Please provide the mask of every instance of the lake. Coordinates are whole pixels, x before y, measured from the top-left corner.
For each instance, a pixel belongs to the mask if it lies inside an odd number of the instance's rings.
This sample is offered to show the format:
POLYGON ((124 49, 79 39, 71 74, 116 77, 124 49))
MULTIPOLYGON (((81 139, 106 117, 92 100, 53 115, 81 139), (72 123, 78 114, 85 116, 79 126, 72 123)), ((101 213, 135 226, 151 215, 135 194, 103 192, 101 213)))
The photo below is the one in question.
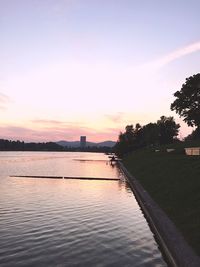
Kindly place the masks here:
POLYGON ((106 155, 98 153, 62 152, 0 152, 0 267, 21 266, 79 266, 95 266, 100 267, 111 266, 115 267, 132 266, 139 266, 156 267, 167 266, 152 233, 136 200, 121 171, 115 166, 111 166, 106 155), (95 180, 83 180, 9 177, 10 175, 61 176, 109 178, 120 178, 119 182, 114 180, 103 181, 95 180))

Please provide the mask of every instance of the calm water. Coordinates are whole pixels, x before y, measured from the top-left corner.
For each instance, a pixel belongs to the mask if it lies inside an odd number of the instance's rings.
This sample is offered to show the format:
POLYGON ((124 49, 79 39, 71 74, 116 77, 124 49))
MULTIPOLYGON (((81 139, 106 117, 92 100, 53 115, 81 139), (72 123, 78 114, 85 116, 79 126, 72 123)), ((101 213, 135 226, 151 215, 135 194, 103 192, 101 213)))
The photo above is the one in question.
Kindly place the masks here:
POLYGON ((115 267, 132 266, 166 266, 158 247, 132 192, 124 180, 122 175, 116 167, 112 167, 106 162, 107 158, 104 154, 90 153, 69 153, 31 152, 0 152, 0 266, 70 266, 100 266, 111 266, 115 267), (23 178, 10 178, 9 175, 49 175, 117 178, 121 177, 121 181, 68 180, 23 178))

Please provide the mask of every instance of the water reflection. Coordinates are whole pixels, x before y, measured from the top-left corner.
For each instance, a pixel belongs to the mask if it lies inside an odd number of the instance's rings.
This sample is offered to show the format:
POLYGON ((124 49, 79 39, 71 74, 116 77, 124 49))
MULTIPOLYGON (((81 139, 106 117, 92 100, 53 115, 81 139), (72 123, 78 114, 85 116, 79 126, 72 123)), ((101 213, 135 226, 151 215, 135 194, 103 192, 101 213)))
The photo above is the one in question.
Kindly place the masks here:
POLYGON ((104 154, 82 153, 12 153, 6 154, 0 153, 0 237, 0 265, 5 267, 16 266, 113 266, 154 266, 166 266, 152 234, 136 201, 128 185, 124 182, 123 175, 116 166, 112 167, 106 162, 104 154), (41 179, 9 178, 9 174, 37 175, 63 175, 106 177, 121 177, 121 181, 102 181, 41 179), (93 160, 86 162, 74 161, 74 159, 93 160))

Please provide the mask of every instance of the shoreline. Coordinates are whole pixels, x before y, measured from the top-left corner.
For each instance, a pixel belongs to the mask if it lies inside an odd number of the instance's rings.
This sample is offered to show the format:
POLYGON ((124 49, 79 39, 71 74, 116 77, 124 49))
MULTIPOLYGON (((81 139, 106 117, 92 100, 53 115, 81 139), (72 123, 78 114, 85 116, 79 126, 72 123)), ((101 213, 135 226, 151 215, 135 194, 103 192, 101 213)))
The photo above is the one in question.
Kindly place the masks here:
POLYGON ((120 168, 126 176, 129 184, 143 212, 150 226, 158 241, 158 245, 160 246, 162 251, 166 257, 169 264, 174 267, 200 267, 200 258, 193 250, 188 244, 183 237, 174 224, 165 213, 150 196, 144 189, 141 185, 125 167, 122 162, 118 162, 120 168))

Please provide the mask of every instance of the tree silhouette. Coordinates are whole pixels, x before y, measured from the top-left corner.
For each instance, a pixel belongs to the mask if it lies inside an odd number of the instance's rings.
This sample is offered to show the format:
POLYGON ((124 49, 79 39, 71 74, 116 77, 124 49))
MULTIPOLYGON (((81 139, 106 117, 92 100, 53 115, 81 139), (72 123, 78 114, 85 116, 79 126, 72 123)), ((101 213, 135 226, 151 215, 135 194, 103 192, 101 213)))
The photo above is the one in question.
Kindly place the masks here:
POLYGON ((195 126, 200 129, 200 73, 197 74, 189 77, 183 85, 180 91, 175 92, 174 96, 176 97, 175 101, 171 104, 171 110, 175 110, 183 119, 188 125, 189 126, 195 126))
POLYGON ((120 156, 122 156, 127 153, 137 148, 138 144, 137 143, 137 139, 138 133, 141 128, 140 124, 138 122, 135 127, 135 129, 133 125, 128 125, 125 127, 125 131, 124 133, 120 132, 117 143, 116 142, 115 149, 115 153, 120 156))
POLYGON ((178 132, 179 132, 180 125, 175 122, 173 117, 160 116, 160 120, 157 121, 158 128, 159 130, 159 134, 160 144, 168 144, 173 142, 174 138, 178 136, 178 132))
POLYGON ((140 132, 139 131, 138 142, 142 145, 140 146, 144 146, 155 145, 159 143, 159 128, 157 124, 155 123, 150 123, 148 124, 143 126, 140 132))
POLYGON ((161 116, 157 123, 150 123, 142 127, 138 122, 135 126, 135 129, 133 125, 127 125, 125 128, 125 132, 119 134, 118 140, 115 146, 115 152, 118 156, 122 157, 126 154, 137 149, 144 147, 150 147, 161 144, 168 144, 173 143, 179 132, 180 125, 175 123, 174 118, 172 117, 161 116))
POLYGON ((200 128, 196 128, 195 130, 184 139, 185 141, 198 140, 200 137, 200 128))

